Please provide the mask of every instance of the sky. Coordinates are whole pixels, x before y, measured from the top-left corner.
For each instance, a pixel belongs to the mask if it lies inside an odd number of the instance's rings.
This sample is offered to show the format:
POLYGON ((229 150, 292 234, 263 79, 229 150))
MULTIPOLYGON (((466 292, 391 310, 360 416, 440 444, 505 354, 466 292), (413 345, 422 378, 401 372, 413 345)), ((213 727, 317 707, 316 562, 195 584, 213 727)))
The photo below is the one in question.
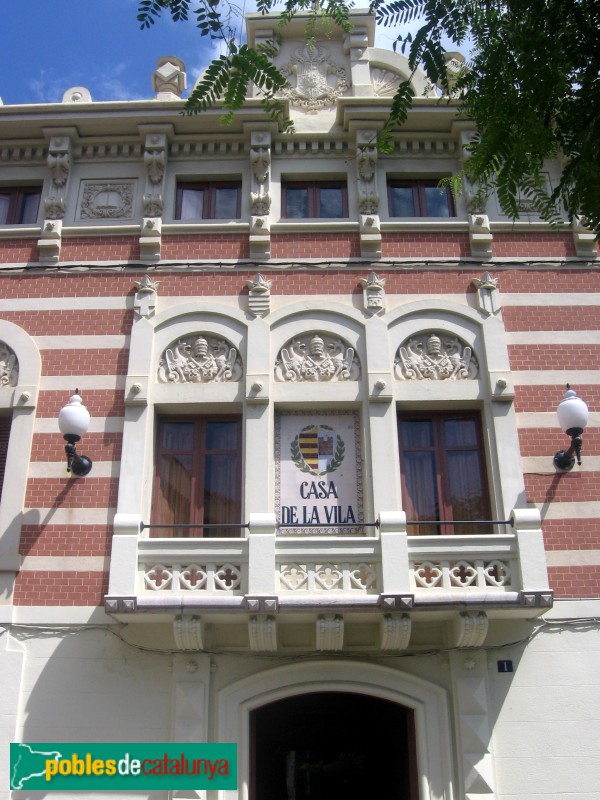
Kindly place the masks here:
MULTIPOLYGON (((154 97, 151 82, 157 59, 165 55, 176 55, 186 64, 188 91, 215 54, 206 39, 201 37, 192 20, 187 23, 176 23, 164 15, 152 28, 141 30, 137 18, 138 0, 0 0, 0 97, 5 105, 14 104, 61 102, 64 93, 71 87, 82 86, 90 90, 93 101, 141 99, 154 97)), ((395 36, 390 30, 380 30, 376 44, 381 47, 390 47, 395 36)), ((254 10, 255 5, 249 0, 246 11, 254 10)))

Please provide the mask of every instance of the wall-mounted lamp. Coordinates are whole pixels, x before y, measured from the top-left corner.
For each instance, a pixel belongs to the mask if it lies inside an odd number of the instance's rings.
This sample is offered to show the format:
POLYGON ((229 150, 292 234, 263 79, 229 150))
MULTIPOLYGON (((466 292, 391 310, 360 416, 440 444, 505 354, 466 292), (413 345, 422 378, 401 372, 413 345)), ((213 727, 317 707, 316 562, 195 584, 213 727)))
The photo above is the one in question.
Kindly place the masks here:
POLYGON ((58 422, 60 431, 67 442, 65 449, 67 457, 67 471, 78 477, 83 477, 90 472, 92 465, 91 459, 77 454, 75 445, 88 430, 90 415, 76 389, 74 394, 60 412, 58 422))
POLYGON ((554 457, 554 466, 561 471, 569 471, 574 467, 576 457, 578 465, 581 465, 581 458, 582 434, 588 421, 588 408, 585 402, 576 396, 576 392, 571 389, 569 384, 566 384, 567 390, 557 409, 558 420, 562 428, 571 438, 571 444, 568 450, 562 450, 557 452, 554 457))

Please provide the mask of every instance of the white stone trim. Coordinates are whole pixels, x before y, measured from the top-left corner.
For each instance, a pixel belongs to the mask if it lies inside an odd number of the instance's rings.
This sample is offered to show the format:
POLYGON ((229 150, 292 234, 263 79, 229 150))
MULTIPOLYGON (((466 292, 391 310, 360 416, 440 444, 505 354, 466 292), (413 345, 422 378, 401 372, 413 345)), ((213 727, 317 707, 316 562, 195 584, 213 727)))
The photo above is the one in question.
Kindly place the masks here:
MULTIPOLYGON (((123 418, 119 417, 91 417, 89 427, 86 435, 96 433, 119 433, 123 431, 123 418)), ((54 434, 59 432, 58 425, 58 413, 56 417, 44 417, 36 419, 35 428, 35 433, 54 434)), ((65 403, 67 403, 72 390, 65 389, 65 403)), ((83 395, 83 400, 85 405, 85 397, 81 380, 77 385, 83 395)), ((85 448, 85 437, 82 437, 81 444, 77 447, 85 448)), ((63 388, 69 384, 63 383, 63 388)), ((89 455, 93 460, 93 454, 89 455)))
POLYGON ((21 572, 46 571, 75 572, 96 572, 105 571, 109 568, 110 557, 96 556, 26 556, 22 558, 21 568, 21 572))
MULTIPOLYGON (((503 307, 518 306, 539 306, 543 307, 556 306, 595 306, 600 305, 600 293, 588 293, 584 292, 578 293, 557 292, 539 293, 537 292, 507 293, 502 292, 502 297, 503 307)), ((502 272, 500 272, 499 275, 501 289, 502 272)))
POLYGON ((22 524, 29 525, 51 524, 56 525, 111 525, 115 514, 115 508, 80 508, 64 507, 62 508, 42 508, 28 509, 23 513, 22 524))
POLYGON ((520 345, 535 345, 539 344, 550 345, 573 344, 573 345, 592 344, 600 344, 600 331, 592 330, 554 331, 527 330, 527 331, 508 332, 506 335, 507 344, 520 345))
MULTIPOLYGON (((517 418, 517 426, 520 428, 544 428, 556 430, 556 451, 565 446, 568 441, 567 435, 562 431, 558 421, 556 412, 518 412, 516 416, 517 418)), ((587 428, 593 428, 600 427, 600 412, 590 412, 588 424, 587 428)), ((557 396, 557 407, 562 397, 557 396)), ((582 439, 585 444, 585 430, 582 439)), ((548 456, 554 456, 553 452, 548 456)))
MULTIPOLYGON (((22 298, 0 299, 0 311, 13 311, 65 310, 73 313, 74 307, 74 297, 49 297, 37 298, 22 298)), ((115 297, 76 297, 76 310, 115 310, 133 309, 133 298, 129 296, 115 297)))
MULTIPOLYGON (((35 426, 35 414, 41 369, 41 358, 35 343, 23 329, 13 323, 0 319, 0 338, 16 355, 19 365, 18 384, 14 387, 3 387, 0 391, 0 407, 11 413, 11 427, 6 458, 6 465, 0 505, 0 570, 16 571, 19 561, 19 543, 23 519, 22 514, 25 502, 28 469, 35 426)), ((9 597, 12 593, 12 585, 3 587, 9 597)))
POLYGON ((578 550, 550 550, 546 552, 546 556, 547 562, 549 567, 574 566, 580 567, 589 566, 600 566, 600 550, 595 550, 582 549, 578 550))
MULTIPOLYGON (((556 469, 553 463, 553 457, 554 453, 550 453, 546 456, 521 457, 521 465, 524 473, 539 473, 556 474, 556 469)), ((577 472, 591 472, 600 471, 600 456, 588 456, 585 452, 585 436, 584 438, 584 446, 582 452, 582 465, 576 467, 577 472)), ((557 440, 557 450, 567 446, 569 439, 565 439, 561 445, 557 440)))
MULTIPOLYGON (((29 471, 29 478, 39 479, 50 478, 67 478, 68 476, 66 469, 66 460, 60 448, 57 448, 56 454, 57 460, 52 462, 30 462, 29 471)), ((99 461, 91 455, 93 461, 93 477, 98 478, 118 478, 120 470, 120 462, 116 461, 99 461)), ((82 447, 83 454, 87 455, 84 447, 82 447)), ((92 454, 93 447, 87 449, 92 454)))
POLYGON ((71 336, 67 335, 60 335, 58 336, 41 336, 33 337, 40 350, 87 349, 125 349, 129 347, 129 341, 130 337, 127 335, 75 335, 71 336))
POLYGON ((313 663, 298 664, 270 669, 243 679, 221 690, 217 699, 217 722, 216 741, 238 742, 238 791, 219 792, 219 800, 249 800, 249 726, 250 712, 263 705, 291 696, 318 691, 353 692, 383 698, 413 709, 415 716, 417 760, 417 770, 421 800, 451 800, 453 795, 452 752, 448 700, 446 692, 440 687, 408 674, 385 667, 357 662, 321 661, 313 663))
POLYGON ((567 520, 584 519, 592 519, 600 517, 600 501, 564 502, 553 502, 547 504, 541 503, 535 503, 536 507, 540 510, 542 520, 567 519, 567 520))
POLYGON ((40 381, 40 389, 50 391, 65 391, 66 402, 71 391, 68 387, 79 388, 82 392, 86 391, 105 390, 123 390, 125 387, 125 376, 117 375, 83 375, 79 374, 70 376, 43 376, 40 381))

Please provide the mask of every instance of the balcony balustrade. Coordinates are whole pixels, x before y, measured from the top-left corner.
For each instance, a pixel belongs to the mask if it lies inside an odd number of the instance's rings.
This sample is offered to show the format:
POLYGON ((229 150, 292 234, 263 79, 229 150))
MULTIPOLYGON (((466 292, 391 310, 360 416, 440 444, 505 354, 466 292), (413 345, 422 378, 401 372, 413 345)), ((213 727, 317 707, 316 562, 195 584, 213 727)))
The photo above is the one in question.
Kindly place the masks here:
POLYGON ((508 522, 494 524, 499 533, 475 535, 411 536, 403 512, 382 512, 364 536, 279 535, 274 514, 253 514, 239 538, 147 538, 141 530, 145 527, 137 517, 116 517, 108 609, 119 610, 199 607, 250 608, 268 598, 272 608, 380 607, 391 610, 470 603, 493 605, 549 606, 553 599, 548 587, 539 511, 535 509, 514 509, 508 522))

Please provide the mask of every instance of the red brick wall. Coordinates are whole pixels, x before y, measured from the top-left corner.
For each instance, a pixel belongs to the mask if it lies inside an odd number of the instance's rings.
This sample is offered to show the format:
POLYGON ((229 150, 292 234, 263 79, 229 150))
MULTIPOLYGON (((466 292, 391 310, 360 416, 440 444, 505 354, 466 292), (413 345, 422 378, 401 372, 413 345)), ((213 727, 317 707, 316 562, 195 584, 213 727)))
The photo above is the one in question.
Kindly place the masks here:
POLYGON ((496 232, 493 236, 492 251, 495 258, 506 257, 525 258, 532 257, 547 257, 558 258, 576 255, 572 233, 551 232, 533 233, 518 232, 512 233, 502 233, 496 232))
MULTIPOLYGON (((147 271, 141 267, 118 272, 97 268, 92 271, 67 273, 48 270, 1 276, 0 295, 3 299, 39 298, 40 310, 11 310, 0 314, 34 336, 69 334, 129 335, 133 317, 131 309, 79 309, 76 298, 120 298, 124 301, 135 293, 134 283, 147 271), (44 308, 44 297, 73 299, 70 310, 55 311, 44 308)), ((508 332, 599 330, 599 306, 541 306, 539 294, 600 293, 600 269, 511 269, 491 267, 502 295, 536 293, 534 304, 503 307, 502 314, 508 332)), ((262 266, 243 265, 222 271, 166 270, 156 274, 160 296, 246 296, 246 282, 262 269, 273 282, 273 295, 362 295, 359 281, 369 273, 368 266, 328 269, 314 267, 267 270, 262 266)), ((519 428, 522 457, 542 456, 549 461, 546 469, 526 475, 526 498, 547 510, 555 503, 600 501, 600 474, 585 468, 585 458, 600 455, 600 429, 590 427, 584 434, 584 468, 556 475, 551 466, 552 453, 569 443, 556 427, 519 428)), ((110 547, 111 526, 100 524, 85 526, 54 522, 50 513, 42 522, 23 526, 20 553, 30 556, 104 556, 110 547)), ((24 571, 18 576, 14 597, 17 604, 100 604, 107 577, 102 572, 74 573, 57 571, 24 571)), ((112 508, 116 506, 117 480, 90 476, 83 481, 71 480, 65 472, 64 477, 28 480, 27 505, 30 509, 112 508)), ((386 279, 386 294, 473 295, 472 279, 481 275, 482 268, 385 269, 377 267, 377 273, 386 279)), ((532 345, 510 344, 509 354, 513 371, 573 370, 573 382, 582 364, 594 370, 600 362, 600 346, 590 343, 532 345)), ((99 348, 86 350, 41 350, 43 377, 67 375, 123 375, 127 373, 128 349, 99 348)), ((273 237, 274 257, 294 260, 304 258, 342 259, 358 256, 358 237, 353 233, 312 235, 282 234, 273 237)), ((549 552, 600 549, 600 519, 551 519, 542 523, 549 552)), ((417 241, 408 234, 390 234, 385 237, 386 254, 397 258, 440 255, 463 256, 469 243, 464 235, 435 234, 417 241)), ((600 596, 599 568, 552 566, 549 574, 558 597, 600 596)), ((136 237, 91 238, 65 241, 66 252, 76 259, 126 258, 135 252, 136 237)), ((515 411, 553 413, 565 387, 561 385, 524 385, 521 380, 516 387, 515 411)), ((81 393, 93 417, 123 418, 123 391, 115 389, 88 389, 81 393)), ((80 449, 97 463, 120 460, 121 433, 88 433, 80 449)), ((206 236, 164 237, 169 257, 193 260, 205 257, 212 240, 206 236)), ((37 462, 59 462, 65 445, 59 432, 34 434, 32 459, 37 462)), ((247 258, 247 237, 239 235, 215 236, 210 258, 247 258)), ((40 393, 37 418, 55 418, 74 386, 64 390, 46 389, 40 393)), ((539 248, 555 243, 555 257, 568 250, 568 236, 551 235, 521 240, 539 248)), ((575 387, 593 411, 600 411, 600 391, 597 384, 582 384, 575 387)), ((0 243, 0 259, 10 252, 12 260, 25 261, 14 253, 32 250, 30 241, 11 240, 0 243)), ((513 245, 508 234, 502 243, 507 255, 513 245)))

